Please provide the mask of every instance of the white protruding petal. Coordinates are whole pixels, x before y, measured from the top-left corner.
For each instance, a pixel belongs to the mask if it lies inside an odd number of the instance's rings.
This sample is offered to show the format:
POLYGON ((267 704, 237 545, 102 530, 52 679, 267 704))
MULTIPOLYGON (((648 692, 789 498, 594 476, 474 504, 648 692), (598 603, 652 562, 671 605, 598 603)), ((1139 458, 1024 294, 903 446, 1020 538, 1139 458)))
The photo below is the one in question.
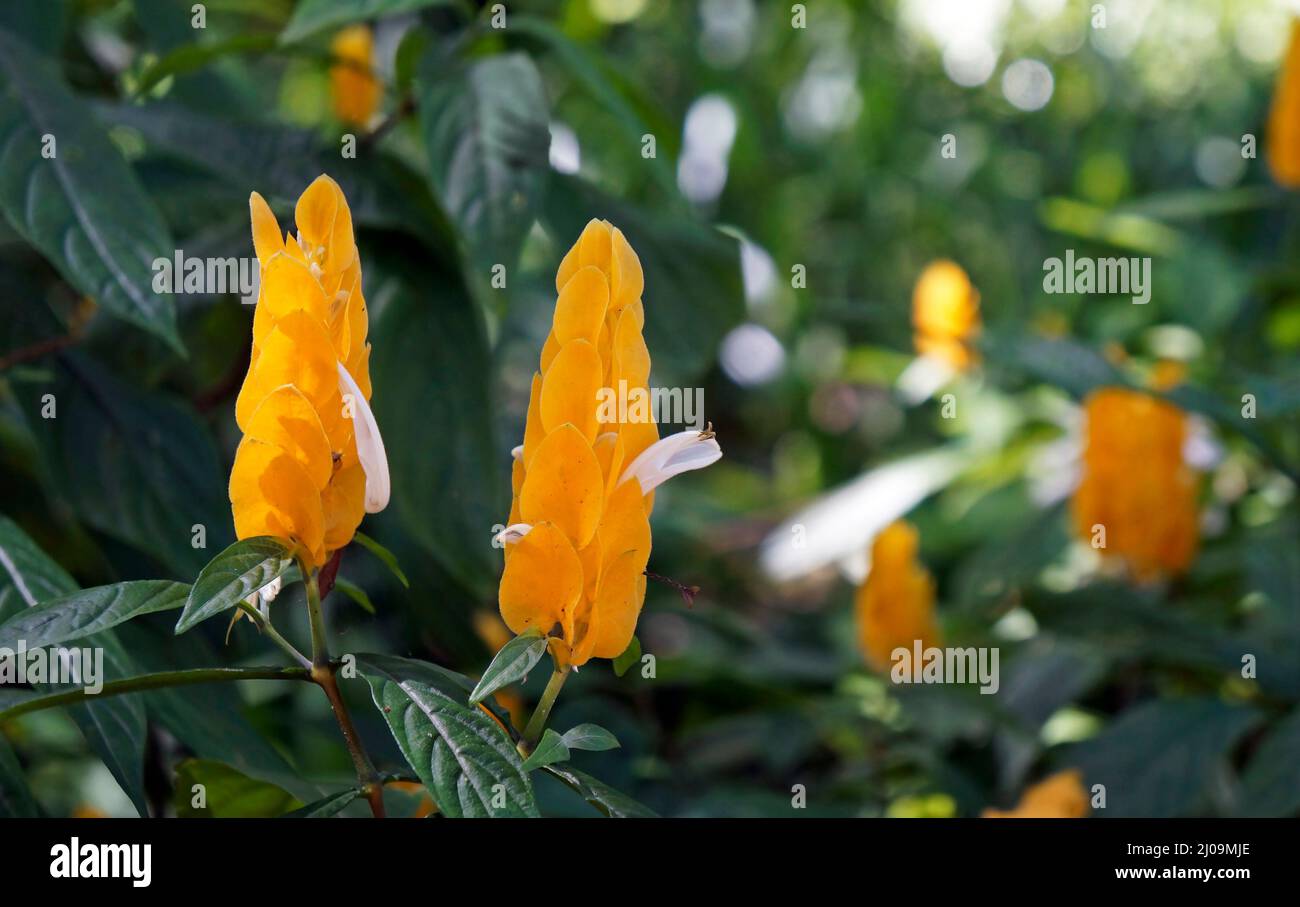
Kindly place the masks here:
POLYGON ((514 544, 518 542, 531 531, 533 525, 526 523, 517 523, 507 526, 494 536, 494 543, 496 547, 502 548, 507 544, 514 544))
POLYGON ((366 477, 365 512, 376 513, 385 509, 390 499, 390 481, 387 458, 382 438, 373 413, 359 387, 342 362, 337 362, 341 394, 351 395, 353 403, 351 409, 358 456, 366 477))
POLYGON ((518 445, 511 450, 511 455, 514 460, 518 460, 522 458, 524 449, 523 445, 518 445))
POLYGON ((703 468, 717 461, 722 455, 721 449, 711 432, 703 432, 696 430, 686 430, 661 439, 641 453, 625 470, 619 480, 620 484, 634 477, 639 481, 643 494, 647 494, 668 479, 680 473, 703 468))
POLYGON ((265 602, 270 602, 275 600, 282 588, 282 577, 277 577, 261 588, 259 594, 265 602))

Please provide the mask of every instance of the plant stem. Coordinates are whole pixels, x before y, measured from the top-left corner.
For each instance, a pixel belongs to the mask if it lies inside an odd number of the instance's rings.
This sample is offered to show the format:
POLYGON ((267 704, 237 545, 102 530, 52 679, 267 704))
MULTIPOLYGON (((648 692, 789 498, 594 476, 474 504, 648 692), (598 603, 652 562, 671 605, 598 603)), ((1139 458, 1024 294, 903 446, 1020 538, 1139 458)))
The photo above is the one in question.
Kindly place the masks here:
POLYGON ((88 695, 83 688, 28 699, 0 712, 0 722, 25 714, 49 708, 87 702, 99 698, 169 687, 203 683, 266 679, 311 681, 310 672, 303 668, 270 667, 218 668, 190 669, 153 673, 104 683, 101 692, 88 695))
POLYGON ((535 710, 524 730, 522 744, 529 752, 535 746, 544 729, 555 701, 570 671, 569 667, 561 668, 557 667, 554 671, 546 686, 535 710))
POLYGON ((245 602, 240 602, 239 607, 241 611, 250 617, 259 630, 275 643, 302 667, 309 670, 313 667, 312 661, 304 655, 276 630, 270 622, 255 608, 245 602))
POLYGON ((369 803, 374 818, 385 817, 382 780, 369 758, 349 714, 335 675, 335 666, 331 665, 319 587, 318 572, 300 561, 300 570, 305 579, 312 636, 312 663, 310 677, 326 694, 354 765, 360 786, 369 803))

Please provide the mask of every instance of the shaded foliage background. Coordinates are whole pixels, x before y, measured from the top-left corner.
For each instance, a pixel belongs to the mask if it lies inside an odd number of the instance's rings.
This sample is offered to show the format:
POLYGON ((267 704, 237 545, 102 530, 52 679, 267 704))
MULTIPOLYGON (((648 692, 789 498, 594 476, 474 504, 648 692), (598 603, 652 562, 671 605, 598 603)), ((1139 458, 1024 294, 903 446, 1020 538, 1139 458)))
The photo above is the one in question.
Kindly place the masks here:
MULTIPOLYGON (((247 195, 260 190, 288 226, 295 197, 321 171, 340 182, 354 210, 371 315, 374 403, 393 469, 394 506, 361 527, 397 553, 409 590, 356 544, 345 551, 341 575, 368 593, 375 616, 336 591, 329 600, 343 651, 389 651, 479 674, 493 651, 476 630, 493 611, 500 556, 489 540, 508 512, 509 449, 521 438, 530 377, 550 320, 557 262, 591 216, 622 227, 646 268, 646 332, 657 386, 702 386, 725 459, 660 491, 651 570, 703 588, 690 609, 671 588, 652 582, 638 637, 657 662, 655 679, 594 663, 568 684, 553 724, 601 723, 623 747, 572 762, 667 815, 791 815, 792 785, 806 786, 809 815, 975 815, 1056 768, 1077 767, 1108 790, 1107 815, 1293 815, 1300 807, 1300 553, 1295 484, 1300 468, 1300 295, 1296 198, 1272 186, 1262 160, 1239 157, 1241 136, 1260 136, 1287 19, 1280 7, 1222 2, 1113 3, 1107 29, 1091 29, 1089 3, 807 3, 807 29, 792 28, 789 3, 577 0, 508 3, 507 28, 493 29, 491 4, 402 0, 213 0, 200 31, 182 0, 56 0, 0 5, 0 502, 0 548, 33 540, 61 566, 48 592, 157 576, 188 582, 234 536, 224 487, 237 437, 232 401, 247 364, 251 311, 235 297, 152 293, 155 256, 250 256, 247 195), (1070 533, 1065 495, 1077 469, 1078 399, 1164 358, 1186 361, 1190 379, 1170 396, 1201 418, 1208 463, 1203 550, 1186 578, 1141 588, 1102 575, 1070 533), (962 687, 892 687, 866 671, 854 646, 852 591, 871 532, 905 512, 918 524, 951 643, 1002 646, 1002 691, 993 697, 962 687), (921 267, 938 256, 961 261, 983 294, 983 369, 956 382, 959 418, 941 419, 937 402, 906 403, 895 384, 911 360, 910 292, 921 267), (329 38, 340 25, 373 20, 385 91, 378 129, 348 130, 329 113, 329 38), (1042 293, 1042 262, 1073 247, 1080 255, 1152 255, 1153 302, 1042 293), (987 82, 963 88, 939 48, 957 26, 977 29, 1000 54, 987 82), (1034 112, 1010 104, 1001 76, 1021 56, 1048 61, 1052 99, 1034 112), (1259 658, 1258 679, 1240 678, 1242 654, 1259 658), (1257 396, 1258 419, 1241 419, 1241 394, 1257 396), (39 156, 44 133, 58 137, 56 161, 39 156), (355 160, 339 154, 346 131, 358 136, 355 160), (956 136, 957 158, 939 157, 943 135, 956 136), (42 418, 44 394, 57 399, 57 419, 42 418)), ((322 698, 305 689, 246 685, 157 691, 114 700, 126 739, 99 753, 84 714, 47 712, 6 723, 0 750, 0 811, 167 811, 175 785, 202 771, 241 814, 277 814, 349 782, 350 767, 322 698)), ((139 669, 279 661, 247 623, 174 637, 166 614, 118 628, 113 645, 139 669)), ((403 761, 361 683, 346 691, 381 769, 403 761)), ((590 808, 550 778, 536 780, 543 813, 585 815, 590 808)), ((293 638, 307 637, 300 590, 292 586, 272 607, 293 638)), ((0 618, 24 604, 0 572, 0 618)), ((534 676, 517 695, 535 699, 545 679, 534 676)))

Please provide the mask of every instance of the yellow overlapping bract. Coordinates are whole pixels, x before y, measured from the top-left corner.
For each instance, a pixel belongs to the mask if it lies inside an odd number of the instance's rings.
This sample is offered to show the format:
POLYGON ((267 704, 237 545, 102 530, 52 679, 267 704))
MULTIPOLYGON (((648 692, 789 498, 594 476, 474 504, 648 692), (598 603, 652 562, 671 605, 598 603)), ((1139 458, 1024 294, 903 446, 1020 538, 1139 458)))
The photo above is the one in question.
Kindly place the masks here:
POLYGON ((981 326, 979 307, 980 296, 964 270, 951 260, 937 260, 925 267, 914 288, 913 306, 914 343, 918 353, 938 358, 959 370, 964 370, 979 359, 971 345, 981 326))
POLYGON ((654 420, 605 422, 597 400, 601 388, 648 389, 650 358, 643 337, 643 273, 637 256, 618 228, 593 219, 561 263, 555 280, 558 296, 552 324, 533 382, 522 448, 516 452, 512 480, 514 495, 510 523, 527 527, 525 535, 506 544, 506 566, 498 593, 502 616, 515 634, 536 628, 553 637, 552 650, 561 662, 579 666, 592 658, 615 658, 629 645, 645 595, 645 570, 651 547, 649 516, 652 498, 635 478, 625 480, 624 469, 659 439, 654 420))
POLYGON ((1183 450, 1188 430, 1187 416, 1175 405, 1142 392, 1108 386, 1094 391, 1084 403, 1086 430, 1082 477, 1073 499, 1073 516, 1079 535, 1090 542, 1104 538, 1104 545, 1096 545, 1103 556, 1123 559, 1138 579, 1183 572, 1191 562, 1198 546, 1198 474, 1185 462, 1183 450))
POLYGON ((379 106, 383 89, 373 72, 373 37, 370 27, 361 24, 346 27, 337 33, 331 42, 331 52, 336 61, 330 68, 331 99, 335 115, 343 124, 364 126, 371 120, 379 106))
POLYGON ((276 536, 296 546, 312 565, 323 565, 329 553, 349 543, 366 509, 366 475, 359 458, 348 406, 361 405, 340 391, 340 367, 345 368, 367 400, 370 396, 368 322, 350 210, 338 184, 323 174, 299 198, 296 209, 297 236, 282 234, 273 212, 257 192, 250 199, 254 245, 262 269, 249 368, 236 402, 236 421, 244 433, 230 478, 229 490, 237 537, 276 536))
POLYGON ((1082 781, 1082 773, 1075 768, 1059 772, 1026 789, 1017 805, 1009 810, 985 809, 981 815, 986 818, 1082 818, 1087 816, 1089 811, 1088 797, 1082 781))
POLYGON ((900 647, 912 651, 915 642, 920 641, 922 649, 940 644, 934 609, 935 590, 933 580, 917 560, 919 538, 916 528, 904 521, 897 521, 881 531, 873 542, 869 575, 857 592, 856 607, 860 647, 869 665, 877 671, 889 671, 891 664, 891 652, 900 647))

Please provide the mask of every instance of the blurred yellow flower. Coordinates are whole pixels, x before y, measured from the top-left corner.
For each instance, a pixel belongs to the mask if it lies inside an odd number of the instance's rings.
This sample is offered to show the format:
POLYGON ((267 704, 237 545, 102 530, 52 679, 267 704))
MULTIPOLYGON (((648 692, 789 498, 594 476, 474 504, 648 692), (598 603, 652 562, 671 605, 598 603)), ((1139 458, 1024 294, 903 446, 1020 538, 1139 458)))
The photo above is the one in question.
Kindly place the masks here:
MULTIPOLYGON (((1184 459, 1183 449, 1187 431, 1187 417, 1178 407, 1143 392, 1111 387, 1095 390, 1084 402, 1086 440, 1083 456, 1083 473, 1072 503, 1076 531, 1107 557, 1122 559, 1139 579, 1182 572, 1193 560, 1198 541, 1197 475, 1184 459)), ((1172 368, 1157 376, 1160 381, 1172 380, 1178 372, 1172 368)))
POLYGON ((1267 133, 1266 158, 1275 181, 1284 187, 1293 188, 1300 186, 1300 20, 1295 20, 1292 24, 1288 49, 1277 78, 1268 121, 1267 133))
POLYGON ((935 588, 932 578, 918 562, 919 536, 915 527, 901 519, 882 530, 873 541, 870 572, 856 594, 856 610, 860 646, 869 665, 877 671, 888 671, 891 665, 891 654, 898 646, 911 650, 918 639, 923 649, 940 644, 934 609, 935 588))
POLYGON ((916 282, 913 295, 913 311, 914 341, 917 352, 943 360, 958 370, 965 370, 979 358, 971 345, 981 326, 979 307, 980 296, 962 267, 949 260, 939 260, 929 264, 916 282))
POLYGON ((1075 768, 1055 774, 1026 789, 1016 807, 1005 811, 992 808, 985 809, 981 816, 986 818, 1083 818, 1089 814, 1088 796, 1082 782, 1082 773, 1075 768))
POLYGON ((505 622, 515 634, 536 628, 549 635, 557 665, 582 665, 591 658, 617 658, 631 641, 645 594, 645 569, 651 549, 650 515, 655 487, 675 474, 709 465, 722 455, 712 433, 689 430, 661 439, 652 415, 629 406, 621 422, 598 404, 604 390, 623 388, 648 395, 650 356, 643 338, 644 314, 641 298, 644 279, 639 260, 620 230, 603 221, 593 219, 560 264, 556 279, 557 299, 551 330, 541 352, 540 371, 534 375, 523 444, 514 451, 510 524, 499 536, 505 550, 505 570, 499 587, 499 606, 505 622))
POLYGON ((363 126, 369 122, 379 106, 382 89, 373 72, 373 34, 368 26, 359 24, 346 27, 336 34, 331 44, 331 52, 336 61, 330 68, 331 97, 335 116, 345 124, 363 126))
POLYGON ((389 479, 383 443, 370 407, 368 319, 350 210, 339 186, 322 174, 300 196, 295 211, 298 233, 282 237, 277 220, 264 199, 255 191, 250 198, 253 239, 261 269, 249 369, 236 401, 236 420, 243 433, 228 486, 238 538, 269 535, 288 541, 315 567, 324 564, 330 552, 349 544, 364 513, 382 511, 389 498, 389 479))

